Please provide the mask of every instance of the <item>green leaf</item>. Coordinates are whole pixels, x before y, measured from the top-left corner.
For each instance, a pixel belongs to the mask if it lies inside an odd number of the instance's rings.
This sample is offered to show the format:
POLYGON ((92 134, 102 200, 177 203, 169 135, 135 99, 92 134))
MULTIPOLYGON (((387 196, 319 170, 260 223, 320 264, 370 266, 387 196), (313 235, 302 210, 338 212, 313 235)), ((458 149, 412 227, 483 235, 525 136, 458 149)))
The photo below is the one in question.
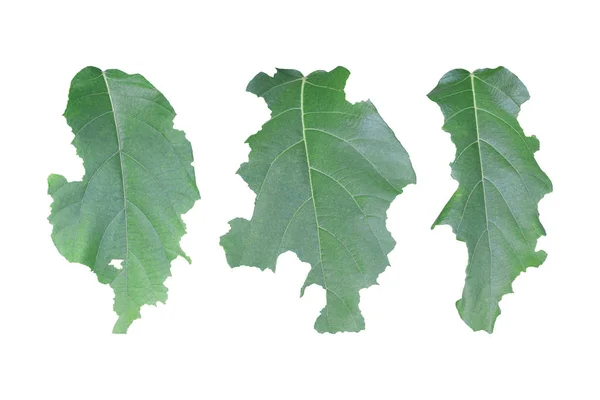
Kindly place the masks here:
POLYGON ((546 257, 545 251, 535 251, 537 239, 546 233, 539 220, 538 203, 543 196, 552 191, 552 183, 535 161, 534 154, 539 148, 539 142, 534 136, 526 137, 517 120, 521 104, 529 99, 528 91, 519 79, 505 68, 478 70, 472 73, 459 69, 451 71, 442 77, 438 85, 428 96, 440 106, 445 118, 444 130, 450 133, 457 150, 452 167, 452 176, 460 183, 458 188, 433 225, 450 224, 458 240, 466 242, 469 254, 465 285, 462 297, 457 303, 457 308, 462 319, 474 330, 484 330, 491 333, 500 310, 498 303, 504 294, 512 293, 512 281, 528 267, 541 265, 546 257))
POLYGON ((370 101, 350 104, 345 100, 344 87, 350 72, 339 66, 330 72, 318 71, 305 77, 296 70, 278 70, 273 78, 261 72, 249 84, 247 90, 265 99, 272 113, 271 119, 263 125, 262 130, 247 140, 251 148, 248 162, 242 165, 238 172, 256 194, 254 214, 250 221, 240 218, 230 221, 231 229, 221 240, 231 267, 244 265, 274 270, 279 255, 289 250, 294 252, 302 261, 310 263, 311 268, 301 292, 309 285, 316 284, 326 289, 326 305, 314 326, 320 332, 359 331, 364 329, 364 320, 359 309, 359 291, 376 283, 377 276, 390 264, 387 256, 396 244, 385 226, 386 212, 390 204, 406 185, 415 182, 415 175, 407 153, 370 101))
POLYGON ((170 262, 180 255, 190 261, 180 247, 179 241, 186 231, 181 215, 187 212, 199 198, 194 176, 192 149, 183 132, 173 129, 174 110, 164 96, 140 75, 128 75, 118 70, 103 71, 93 67, 87 67, 78 73, 71 83, 68 106, 64 114, 75 135, 72 143, 83 161, 86 174, 81 182, 68 182, 61 175, 51 175, 48 180, 49 192, 53 199, 50 221, 53 226, 52 238, 58 250, 67 260, 87 265, 97 276, 100 282, 111 286, 115 293, 114 309, 119 317, 114 328, 114 333, 125 333, 132 322, 140 316, 140 308, 144 305, 165 302, 168 293, 164 283, 170 272, 170 262), (112 260, 122 260, 119 267, 110 266, 112 260))

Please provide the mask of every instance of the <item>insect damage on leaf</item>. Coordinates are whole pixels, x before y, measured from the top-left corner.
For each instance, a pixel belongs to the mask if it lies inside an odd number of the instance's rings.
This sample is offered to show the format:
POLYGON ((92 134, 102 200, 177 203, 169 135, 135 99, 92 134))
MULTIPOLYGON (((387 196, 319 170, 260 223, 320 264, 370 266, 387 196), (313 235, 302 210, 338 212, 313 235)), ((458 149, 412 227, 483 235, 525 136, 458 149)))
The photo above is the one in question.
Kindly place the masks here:
POLYGON ((528 267, 541 265, 546 257, 545 251, 535 251, 537 239, 546 233, 539 220, 538 203, 544 195, 552 191, 552 183, 535 161, 534 154, 539 148, 537 137, 525 135, 517 120, 521 104, 529 99, 528 91, 519 79, 505 68, 483 69, 472 73, 459 69, 448 72, 428 97, 439 105, 445 118, 444 130, 450 133, 456 148, 456 156, 452 165, 452 175, 460 185, 433 225, 447 224, 451 226, 458 240, 466 242, 469 254, 463 297, 456 303, 460 316, 474 330, 485 330, 491 334, 497 317, 500 313, 499 302, 504 294, 512 293, 512 281, 528 267))
POLYGON ((361 331, 364 327, 364 320, 359 309, 359 291, 376 283, 377 277, 389 264, 387 255, 396 244, 385 226, 387 208, 404 187, 416 180, 408 154, 370 101, 352 104, 345 100, 344 88, 350 71, 340 67, 329 72, 317 71, 305 77, 299 71, 279 69, 273 77, 260 72, 249 84, 247 90, 264 99, 273 114, 260 131, 247 140, 251 148, 248 162, 243 164, 238 172, 256 194, 254 213, 251 220, 238 218, 230 222, 231 230, 220 239, 231 267, 243 265, 275 270, 278 255, 292 250, 302 261, 310 263, 311 269, 301 291, 313 283, 326 289, 326 304, 315 324, 315 329, 320 332, 361 331))
POLYGON ((48 178, 49 192, 53 199, 49 220, 53 226, 52 238, 59 252, 69 261, 88 265, 97 276, 100 282, 111 286, 116 294, 114 308, 119 317, 113 332, 125 333, 132 322, 140 316, 140 310, 143 305, 166 301, 167 291, 164 282, 170 274, 170 262, 179 255, 189 260, 178 244, 186 231, 181 215, 189 211, 200 196, 195 182, 192 149, 183 132, 173 128, 174 110, 164 96, 141 75, 129 75, 117 70, 102 71, 94 67, 86 67, 72 79, 67 108, 64 115, 74 134, 73 144, 84 163, 85 175, 81 182, 69 182, 62 176, 53 174, 48 178), (123 260, 118 267, 111 265, 114 260, 123 260))

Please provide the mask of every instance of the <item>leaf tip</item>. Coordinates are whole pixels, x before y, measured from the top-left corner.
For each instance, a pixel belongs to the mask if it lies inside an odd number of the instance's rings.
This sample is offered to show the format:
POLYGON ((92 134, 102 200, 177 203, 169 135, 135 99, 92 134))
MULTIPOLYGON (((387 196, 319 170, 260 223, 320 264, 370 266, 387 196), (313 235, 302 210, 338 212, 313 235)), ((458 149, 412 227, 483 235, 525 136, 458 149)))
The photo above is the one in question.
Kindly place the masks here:
POLYGON ((289 82, 299 80, 303 77, 302 73, 296 70, 277 68, 273 78, 264 72, 260 72, 247 84, 246 91, 254 94, 259 97, 263 97, 264 94, 278 87, 282 87, 289 82))
POLYGON ((53 174, 49 175, 47 180, 48 184, 48 194, 53 195, 63 186, 67 183, 67 181, 65 177, 61 175, 57 174, 53 174))
POLYGON ((229 222, 230 228, 229 232, 228 232, 220 238, 220 244, 223 248, 225 252, 228 264, 232 267, 241 266, 246 236, 248 235, 250 227, 250 221, 243 218, 235 218, 229 222))

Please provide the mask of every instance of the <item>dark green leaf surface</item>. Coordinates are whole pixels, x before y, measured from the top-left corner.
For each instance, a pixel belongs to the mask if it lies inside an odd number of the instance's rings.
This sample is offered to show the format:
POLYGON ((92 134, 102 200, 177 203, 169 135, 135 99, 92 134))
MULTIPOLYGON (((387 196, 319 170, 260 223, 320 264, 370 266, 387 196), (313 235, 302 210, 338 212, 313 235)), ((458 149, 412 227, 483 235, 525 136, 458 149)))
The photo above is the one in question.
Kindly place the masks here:
POLYGON ((53 197, 52 210, 49 219, 53 226, 52 238, 58 250, 67 260, 89 266, 101 282, 111 286, 116 294, 114 308, 119 317, 114 329, 114 333, 125 333, 132 322, 140 316, 140 308, 144 305, 165 302, 168 293, 164 283, 170 272, 170 262, 179 255, 188 259, 178 244, 186 229, 180 216, 188 211, 199 197, 194 174, 192 149, 183 132, 173 129, 174 110, 164 96, 140 75, 129 75, 117 70, 102 70, 88 66, 76 75, 71 84, 68 105, 64 115, 75 136, 72 142, 83 161, 86 174, 81 182, 69 182, 61 175, 49 176, 49 194, 53 197), (123 260, 117 268, 109 264, 112 260, 123 260))
POLYGON ((463 70, 454 70, 444 75, 437 87, 427 96, 440 106, 445 118, 444 130, 450 133, 457 150, 451 174, 459 182, 459 187, 433 225, 447 224, 451 226, 458 240, 466 242, 469 254, 465 285, 462 297, 456 305, 463 320, 474 330, 493 331, 496 318, 500 313, 499 302, 504 294, 512 293, 512 281, 528 267, 541 265, 546 257, 545 251, 535 251, 537 239, 546 233, 539 220, 538 203, 543 196, 552 191, 552 183, 535 161, 534 154, 539 148, 539 142, 534 136, 526 137, 517 120, 521 104, 529 99, 528 91, 519 79, 506 68, 476 70, 473 74, 463 70))
POLYGON ((339 67, 330 72, 318 71, 305 77, 296 70, 280 70, 272 77, 260 72, 249 84, 247 90, 265 99, 272 113, 271 119, 263 125, 262 130, 248 139, 251 150, 248 162, 242 165, 238 172, 256 194, 254 214, 250 221, 241 218, 230 221, 231 229, 221 240, 231 267, 245 265, 274 270, 279 254, 292 250, 302 261, 310 263, 311 268, 301 292, 309 285, 316 284, 326 289, 326 305, 314 326, 320 332, 357 331, 364 329, 364 320, 359 309, 359 290, 375 284, 378 276, 389 264, 387 255, 396 244, 385 226, 386 212, 390 204, 406 185, 415 182, 415 175, 407 153, 370 101, 351 104, 345 100, 344 87, 349 74, 346 69, 339 67))

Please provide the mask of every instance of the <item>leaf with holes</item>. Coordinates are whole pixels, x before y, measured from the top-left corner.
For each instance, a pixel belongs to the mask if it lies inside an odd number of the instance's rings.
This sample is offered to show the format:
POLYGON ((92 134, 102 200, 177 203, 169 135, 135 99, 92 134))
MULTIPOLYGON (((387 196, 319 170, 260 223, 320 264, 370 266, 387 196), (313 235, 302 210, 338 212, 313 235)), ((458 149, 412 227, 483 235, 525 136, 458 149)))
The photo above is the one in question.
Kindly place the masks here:
POLYGON ((469 253, 466 280, 462 298, 456 303, 460 316, 474 330, 484 330, 491 333, 500 310, 498 304, 504 294, 512 293, 512 281, 528 267, 541 265, 546 257, 545 251, 535 251, 537 239, 546 233, 539 220, 538 203, 544 195, 552 191, 552 183, 535 161, 534 154, 539 148, 539 143, 535 136, 526 137, 517 120, 521 104, 529 99, 528 91, 519 79, 507 69, 501 67, 496 69, 484 69, 470 73, 464 70, 454 70, 444 75, 437 87, 427 96, 440 106, 445 118, 444 130, 450 133, 456 148, 456 157, 452 165, 452 175, 460 185, 433 225, 447 224, 451 226, 458 240, 466 242, 469 253))
POLYGON ((385 226, 386 212, 390 204, 406 185, 415 182, 415 175, 407 153, 371 102, 350 103, 345 100, 344 88, 349 72, 341 66, 329 72, 317 71, 305 77, 296 70, 278 70, 273 78, 261 72, 249 84, 247 90, 265 99, 272 113, 271 119, 263 125, 262 130, 248 139, 251 150, 248 162, 243 164, 238 172, 256 194, 254 214, 251 221, 239 218, 230 221, 231 229, 221 240, 231 267, 244 265, 274 270, 279 254, 291 250, 303 261, 310 263, 311 269, 301 291, 313 283, 326 289, 326 304, 315 324, 315 329, 321 332, 358 331, 364 329, 364 320, 359 309, 359 291, 376 283, 377 276, 390 264, 387 256, 396 244, 385 226))
POLYGON ((111 285, 115 293, 114 308, 119 317, 114 328, 114 333, 125 333, 132 322, 140 316, 140 309, 143 305, 166 301, 167 291, 164 282, 170 274, 170 262, 179 255, 189 260, 178 244, 186 231, 181 215, 187 212, 199 198, 192 161, 192 149, 183 132, 173 128, 174 110, 164 96, 140 75, 129 75, 117 70, 102 71, 88 66, 76 75, 71 84, 67 108, 64 115, 74 134, 73 144, 84 163, 85 175, 81 182, 68 182, 62 175, 49 176, 49 193, 53 199, 50 221, 53 226, 52 238, 58 250, 67 260, 87 265, 97 276, 100 282, 111 285), (112 260, 123 260, 116 267, 111 265, 112 260))

